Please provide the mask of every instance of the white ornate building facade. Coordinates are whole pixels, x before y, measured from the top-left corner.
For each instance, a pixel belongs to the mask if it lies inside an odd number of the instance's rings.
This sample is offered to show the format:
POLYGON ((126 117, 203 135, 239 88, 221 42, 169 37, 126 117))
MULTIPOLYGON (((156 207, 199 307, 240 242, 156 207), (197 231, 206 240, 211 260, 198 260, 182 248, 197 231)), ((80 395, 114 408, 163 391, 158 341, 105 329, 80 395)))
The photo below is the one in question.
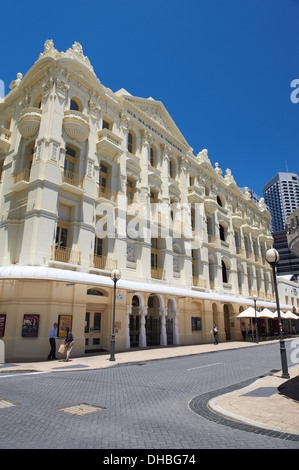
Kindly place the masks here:
POLYGON ((21 73, 10 85, 11 91, 0 103, 0 334, 5 344, 6 358, 46 358, 49 349, 48 340, 49 331, 54 322, 59 322, 59 335, 63 337, 65 324, 70 323, 76 339, 74 353, 81 354, 110 349, 112 322, 113 284, 110 278, 111 268, 118 267, 122 275, 117 284, 116 313, 116 351, 137 347, 163 345, 204 343, 212 341, 210 331, 214 322, 218 324, 221 340, 235 340, 241 337, 239 320, 235 316, 252 303, 252 295, 258 295, 258 305, 274 306, 270 266, 265 261, 265 252, 273 243, 270 231, 270 217, 262 198, 257 205, 247 192, 240 191, 228 168, 224 175, 217 162, 213 168, 206 149, 195 155, 160 101, 134 97, 123 89, 115 93, 101 84, 78 42, 65 52, 58 52, 50 39, 39 58, 23 78, 21 73))

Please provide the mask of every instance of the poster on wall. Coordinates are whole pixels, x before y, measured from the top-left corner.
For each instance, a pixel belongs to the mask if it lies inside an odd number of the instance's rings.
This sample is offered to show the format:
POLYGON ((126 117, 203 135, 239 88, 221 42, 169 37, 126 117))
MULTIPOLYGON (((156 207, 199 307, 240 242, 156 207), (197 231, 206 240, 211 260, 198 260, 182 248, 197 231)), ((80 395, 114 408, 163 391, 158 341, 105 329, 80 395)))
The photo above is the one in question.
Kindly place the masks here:
POLYGON ((191 320, 192 331, 197 331, 201 330, 201 317, 192 317, 191 320))
POLYGON ((22 329, 22 337, 37 337, 38 335, 38 331, 39 321, 40 315, 30 314, 24 314, 22 329))
POLYGON ((6 314, 0 314, 0 338, 4 336, 5 328, 6 318, 6 314))
POLYGON ((72 327, 72 315, 59 315, 58 326, 58 336, 59 338, 63 338, 67 336, 66 330, 67 326, 71 331, 72 327))

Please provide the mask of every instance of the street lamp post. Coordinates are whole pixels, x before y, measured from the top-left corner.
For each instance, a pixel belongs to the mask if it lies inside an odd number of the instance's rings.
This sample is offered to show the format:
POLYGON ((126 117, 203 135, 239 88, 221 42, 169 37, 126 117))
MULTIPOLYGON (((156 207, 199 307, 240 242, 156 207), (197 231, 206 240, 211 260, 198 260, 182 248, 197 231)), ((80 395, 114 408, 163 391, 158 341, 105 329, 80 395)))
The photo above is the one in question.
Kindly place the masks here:
POLYGON ((279 329, 280 345, 280 349, 282 369, 282 378, 290 378, 288 371, 287 359, 286 352, 285 343, 283 337, 281 316, 278 291, 276 275, 276 266, 279 260, 279 254, 277 250, 273 249, 269 249, 266 253, 266 261, 270 264, 272 268, 274 285, 276 298, 278 317, 279 329))
POLYGON ((112 330, 111 344, 110 359, 110 361, 115 361, 115 313, 116 293, 116 285, 117 281, 121 278, 121 274, 120 270, 114 268, 111 272, 110 276, 112 280, 114 283, 113 306, 112 330))
POLYGON ((256 343, 259 343, 258 329, 257 316, 257 311, 256 307, 257 297, 255 294, 253 297, 255 312, 255 337, 256 343))

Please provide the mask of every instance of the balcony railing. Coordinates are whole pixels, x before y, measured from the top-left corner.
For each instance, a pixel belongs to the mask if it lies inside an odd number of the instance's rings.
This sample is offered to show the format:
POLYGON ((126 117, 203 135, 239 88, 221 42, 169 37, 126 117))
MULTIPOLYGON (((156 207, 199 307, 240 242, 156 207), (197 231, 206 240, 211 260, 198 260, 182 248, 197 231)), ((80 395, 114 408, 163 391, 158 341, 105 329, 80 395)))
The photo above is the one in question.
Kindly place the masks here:
POLYGON ((216 238, 214 235, 208 235, 208 243, 215 244, 219 243, 218 242, 217 236, 216 238))
POLYGON ((11 136, 12 132, 9 130, 3 127, 0 127, 0 149, 5 152, 7 152, 9 149, 11 142, 11 136))
POLYGON ((62 182, 65 183, 66 183, 81 189, 84 189, 84 177, 81 177, 83 176, 72 172, 64 171, 63 175, 62 176, 62 182))
POLYGON ((52 259, 56 260, 56 261, 74 264, 80 265, 81 263, 81 251, 77 251, 67 247, 57 246, 53 246, 52 249, 52 259))
POLYGON ((200 278, 196 276, 193 276, 192 281, 193 286, 204 288, 206 288, 206 280, 200 278))
POLYGON ((98 138, 97 147, 98 151, 111 153, 114 156, 120 155, 122 153, 122 149, 121 145, 122 143, 122 139, 118 137, 118 136, 108 129, 105 128, 98 132, 98 138))
POLYGON ((117 200, 117 192, 114 191, 107 187, 99 185, 98 190, 98 198, 104 198, 113 202, 116 202, 117 200))
POLYGON ((164 277, 165 273, 163 269, 159 268, 151 268, 151 277, 155 279, 160 279, 160 280, 164 279, 164 277))
POLYGON ((30 176, 30 170, 29 168, 25 168, 13 174, 13 184, 15 184, 21 181, 24 181, 29 182, 30 176))
POLYGON ((115 268, 117 268, 117 261, 107 257, 98 255, 90 255, 90 266, 94 267, 94 268, 106 270, 111 270, 115 268))

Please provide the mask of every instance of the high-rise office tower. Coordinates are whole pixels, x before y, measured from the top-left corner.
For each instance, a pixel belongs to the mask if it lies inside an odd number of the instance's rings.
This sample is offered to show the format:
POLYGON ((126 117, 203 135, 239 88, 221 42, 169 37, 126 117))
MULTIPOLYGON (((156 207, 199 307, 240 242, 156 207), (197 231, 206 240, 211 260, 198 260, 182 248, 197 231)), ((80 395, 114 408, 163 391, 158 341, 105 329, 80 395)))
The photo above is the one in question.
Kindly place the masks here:
POLYGON ((274 241, 274 248, 278 250, 280 258, 276 272, 280 275, 290 274, 299 275, 299 258, 294 255, 290 250, 288 244, 287 237, 286 222, 288 217, 295 209, 299 207, 299 179, 297 173, 279 172, 264 186, 264 198, 272 217, 271 226, 271 230, 274 241))
POLYGON ((299 179, 296 173, 279 172, 265 185, 263 189, 265 202, 268 206, 272 217, 272 232, 280 231, 285 229, 286 219, 299 205, 299 179))

